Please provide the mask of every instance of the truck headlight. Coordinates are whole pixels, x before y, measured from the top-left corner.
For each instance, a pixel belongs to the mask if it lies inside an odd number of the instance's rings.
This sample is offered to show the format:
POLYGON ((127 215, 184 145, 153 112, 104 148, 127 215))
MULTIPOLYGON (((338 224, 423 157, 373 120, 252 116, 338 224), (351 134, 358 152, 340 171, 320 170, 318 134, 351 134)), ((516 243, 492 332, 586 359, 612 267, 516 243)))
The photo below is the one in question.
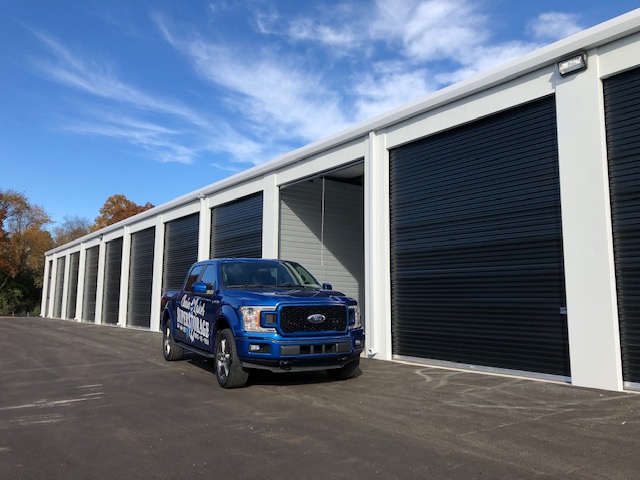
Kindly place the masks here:
POLYGON ((260 325, 260 319, 262 311, 274 312, 275 310, 271 308, 248 306, 245 307, 240 307, 240 311, 242 316, 244 328, 245 332, 266 333, 274 333, 276 332, 275 328, 265 328, 260 325))
POLYGON ((349 306, 349 329, 354 329, 362 327, 361 320, 360 311, 358 305, 349 306))

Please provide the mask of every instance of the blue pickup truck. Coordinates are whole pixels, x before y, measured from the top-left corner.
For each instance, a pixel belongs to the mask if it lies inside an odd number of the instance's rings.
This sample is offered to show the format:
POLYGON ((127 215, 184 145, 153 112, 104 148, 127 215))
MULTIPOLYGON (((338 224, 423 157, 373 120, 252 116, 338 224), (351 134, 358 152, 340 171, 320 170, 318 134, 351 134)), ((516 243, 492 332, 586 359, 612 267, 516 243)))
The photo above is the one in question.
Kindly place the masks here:
POLYGON ((330 378, 343 379, 351 377, 359 365, 360 354, 364 348, 364 335, 357 302, 341 293, 333 290, 329 284, 322 285, 299 263, 280 260, 228 258, 196 262, 191 268, 180 291, 168 291, 163 295, 161 308, 164 358, 169 361, 182 359, 185 350, 214 359, 216 376, 219 384, 225 388, 245 387, 251 369, 265 369, 275 372, 326 370, 330 378))

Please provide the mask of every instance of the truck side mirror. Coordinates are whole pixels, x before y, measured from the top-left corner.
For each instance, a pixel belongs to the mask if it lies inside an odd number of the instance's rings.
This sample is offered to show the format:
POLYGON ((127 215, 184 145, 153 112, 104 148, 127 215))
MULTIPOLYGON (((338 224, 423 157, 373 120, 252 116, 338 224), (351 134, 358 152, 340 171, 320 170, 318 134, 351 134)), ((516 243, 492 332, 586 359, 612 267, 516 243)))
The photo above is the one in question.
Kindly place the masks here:
POLYGON ((322 289, 325 290, 333 290, 332 285, 328 283, 323 283, 322 285, 322 289))
POLYGON ((192 293, 197 294, 206 295, 207 293, 207 287, 206 283, 202 282, 196 282, 191 286, 192 293))

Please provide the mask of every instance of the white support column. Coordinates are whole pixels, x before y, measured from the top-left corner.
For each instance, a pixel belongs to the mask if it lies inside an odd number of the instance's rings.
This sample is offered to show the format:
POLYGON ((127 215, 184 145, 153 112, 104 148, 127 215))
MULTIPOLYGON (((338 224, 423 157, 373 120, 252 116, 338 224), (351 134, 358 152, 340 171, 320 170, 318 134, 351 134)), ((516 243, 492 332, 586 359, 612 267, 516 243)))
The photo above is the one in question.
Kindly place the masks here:
POLYGON ((69 286, 70 260, 70 253, 67 251, 65 254, 65 269, 63 279, 63 292, 62 299, 61 318, 66 318, 67 314, 67 300, 69 292, 68 293, 69 286))
POLYGON ((76 314, 75 318, 78 322, 82 322, 82 314, 84 299, 84 283, 85 279, 86 257, 86 245, 82 242, 80 249, 79 261, 78 274, 78 278, 76 308, 76 314))
POLYGON ((209 198, 203 196, 200 200, 199 233, 198 250, 198 261, 208 260, 210 255, 211 233, 211 211, 209 203, 209 198))
POLYGON ((104 288, 105 257, 106 255, 106 243, 101 239, 99 244, 98 259, 97 286, 96 297, 95 324, 102 324, 102 311, 104 288))
POLYGON ((366 352, 368 356, 386 360, 392 359, 391 329, 390 249, 389 196, 389 165, 385 134, 370 132, 365 159, 364 187, 365 191, 365 271, 366 285, 365 304, 366 352))
POLYGON ((591 51, 589 55, 589 65, 586 71, 562 78, 558 74, 556 89, 563 235, 571 376, 574 385, 620 391, 623 387, 614 262, 605 129, 603 93, 599 72, 597 51, 591 51))
POLYGON ((150 327, 150 331, 160 331, 160 303, 162 295, 163 258, 164 256, 164 226, 163 215, 157 217, 155 228, 154 262, 153 271, 152 296, 150 327))
POLYGON ((40 315, 42 317, 47 317, 47 300, 49 285, 50 282, 49 277, 49 269, 51 257, 45 257, 45 261, 43 277, 42 293, 40 315))
POLYGON ((131 242, 130 227, 124 226, 122 253, 120 288, 118 322, 118 326, 125 327, 126 325, 127 308, 128 302, 129 279, 130 257, 131 242))
POLYGON ((56 281, 58 258, 54 256, 52 263, 52 269, 50 281, 51 281, 51 288, 49 292, 49 304, 47 310, 47 317, 54 317, 54 309, 57 285, 56 286, 56 281))
POLYGON ((263 203, 263 221, 262 244, 262 258, 278 258, 279 254, 279 189, 277 183, 277 174, 270 174, 264 178, 263 203))

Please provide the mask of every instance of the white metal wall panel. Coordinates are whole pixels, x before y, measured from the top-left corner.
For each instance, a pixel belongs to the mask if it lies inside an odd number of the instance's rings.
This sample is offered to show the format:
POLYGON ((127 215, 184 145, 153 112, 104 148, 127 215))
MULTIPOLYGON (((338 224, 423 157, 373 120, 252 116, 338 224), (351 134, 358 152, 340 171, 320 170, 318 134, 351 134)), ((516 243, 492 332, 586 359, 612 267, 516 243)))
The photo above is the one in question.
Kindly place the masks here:
POLYGON ((280 240, 280 258, 298 261, 311 271, 319 281, 331 283, 334 288, 358 300, 360 305, 364 306, 364 213, 363 187, 335 181, 319 178, 283 188, 280 193, 281 203, 280 223, 281 227, 280 240))

